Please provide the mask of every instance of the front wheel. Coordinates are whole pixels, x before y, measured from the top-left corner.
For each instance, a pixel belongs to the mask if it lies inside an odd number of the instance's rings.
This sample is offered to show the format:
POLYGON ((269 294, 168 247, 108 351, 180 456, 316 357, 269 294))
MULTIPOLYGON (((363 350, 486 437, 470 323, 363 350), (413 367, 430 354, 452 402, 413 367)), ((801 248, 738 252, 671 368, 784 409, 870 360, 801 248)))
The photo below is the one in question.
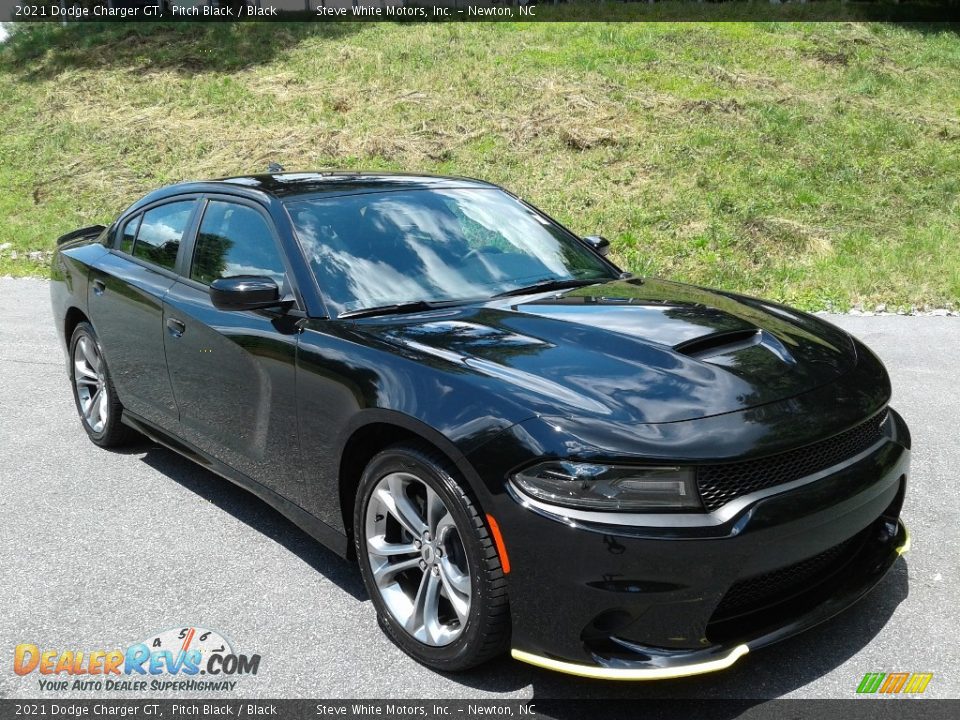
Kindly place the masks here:
POLYGON ((456 470, 442 455, 428 448, 399 444, 380 453, 371 460, 361 478, 354 512, 355 544, 364 582, 376 608, 381 626, 398 646, 421 663, 442 671, 468 670, 507 649, 510 631, 506 582, 495 547, 480 515, 456 478, 456 470))

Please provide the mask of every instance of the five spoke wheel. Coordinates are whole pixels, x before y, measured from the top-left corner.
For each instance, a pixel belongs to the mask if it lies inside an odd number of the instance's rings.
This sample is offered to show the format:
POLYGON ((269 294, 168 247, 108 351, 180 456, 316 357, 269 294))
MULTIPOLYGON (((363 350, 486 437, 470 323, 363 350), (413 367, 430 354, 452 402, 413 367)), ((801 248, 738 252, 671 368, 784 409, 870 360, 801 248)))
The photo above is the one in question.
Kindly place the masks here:
POLYGON ((436 491, 416 475, 406 472, 392 472, 379 480, 370 497, 365 517, 365 539, 370 566, 376 588, 391 615, 411 636, 430 646, 445 646, 454 641, 463 631, 470 613, 472 591, 470 569, 460 532, 450 511, 436 491))

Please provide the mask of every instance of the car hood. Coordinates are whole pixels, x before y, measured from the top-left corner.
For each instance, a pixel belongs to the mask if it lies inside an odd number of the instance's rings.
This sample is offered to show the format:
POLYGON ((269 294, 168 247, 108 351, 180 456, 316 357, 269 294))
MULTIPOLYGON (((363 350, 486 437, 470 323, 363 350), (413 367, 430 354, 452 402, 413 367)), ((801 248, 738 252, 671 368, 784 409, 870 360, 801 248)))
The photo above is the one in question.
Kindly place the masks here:
POLYGON ((537 414, 592 415, 641 423, 674 422, 730 412, 789 398, 836 380, 856 364, 855 346, 848 334, 814 317, 772 303, 663 280, 629 278, 567 291, 522 296, 410 315, 381 317, 362 322, 364 329, 426 361, 448 363, 461 372, 475 372, 489 379, 488 387, 511 396, 537 414))

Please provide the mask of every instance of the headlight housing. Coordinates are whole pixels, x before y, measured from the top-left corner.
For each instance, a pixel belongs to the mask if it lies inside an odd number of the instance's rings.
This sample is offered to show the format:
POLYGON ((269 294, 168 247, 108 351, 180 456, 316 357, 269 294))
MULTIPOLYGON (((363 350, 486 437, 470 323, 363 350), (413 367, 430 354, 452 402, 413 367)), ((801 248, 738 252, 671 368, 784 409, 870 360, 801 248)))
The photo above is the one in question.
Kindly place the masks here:
POLYGON ((557 460, 544 462, 520 471, 512 476, 513 482, 520 490, 534 498, 550 504, 574 508, 617 511, 684 510, 702 510, 693 468, 670 466, 643 467, 583 463, 557 460))

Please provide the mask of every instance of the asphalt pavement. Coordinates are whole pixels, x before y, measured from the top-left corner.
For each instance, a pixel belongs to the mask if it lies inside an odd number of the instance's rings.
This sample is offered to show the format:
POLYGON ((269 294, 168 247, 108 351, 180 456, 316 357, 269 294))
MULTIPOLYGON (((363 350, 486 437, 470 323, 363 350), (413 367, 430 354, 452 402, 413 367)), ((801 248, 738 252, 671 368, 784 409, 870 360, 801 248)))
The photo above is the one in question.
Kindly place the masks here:
MULTIPOLYGON (((598 697, 769 698, 784 697, 851 698, 865 672, 933 672, 925 696, 960 698, 958 507, 957 471, 960 467, 960 317, 829 316, 876 350, 892 373, 895 405, 910 425, 914 440, 913 470, 903 515, 914 536, 912 550, 864 601, 830 622, 782 644, 749 654, 725 672, 665 682, 609 683, 562 676, 503 658, 465 675, 441 675, 418 665, 393 646, 379 630, 356 568, 323 548, 253 496, 169 451, 146 441, 120 453, 101 450, 88 441, 77 419, 51 315, 46 281, 0 279, 0 682, 0 697, 96 698, 84 691, 40 691, 37 672, 21 678, 11 670, 15 645, 30 642, 45 648, 88 650, 125 647, 164 629, 191 626, 220 631, 238 652, 262 655, 258 675, 246 677, 222 697, 275 698, 531 698, 598 697)), ((160 693, 130 693, 129 697, 164 696, 160 693)))

